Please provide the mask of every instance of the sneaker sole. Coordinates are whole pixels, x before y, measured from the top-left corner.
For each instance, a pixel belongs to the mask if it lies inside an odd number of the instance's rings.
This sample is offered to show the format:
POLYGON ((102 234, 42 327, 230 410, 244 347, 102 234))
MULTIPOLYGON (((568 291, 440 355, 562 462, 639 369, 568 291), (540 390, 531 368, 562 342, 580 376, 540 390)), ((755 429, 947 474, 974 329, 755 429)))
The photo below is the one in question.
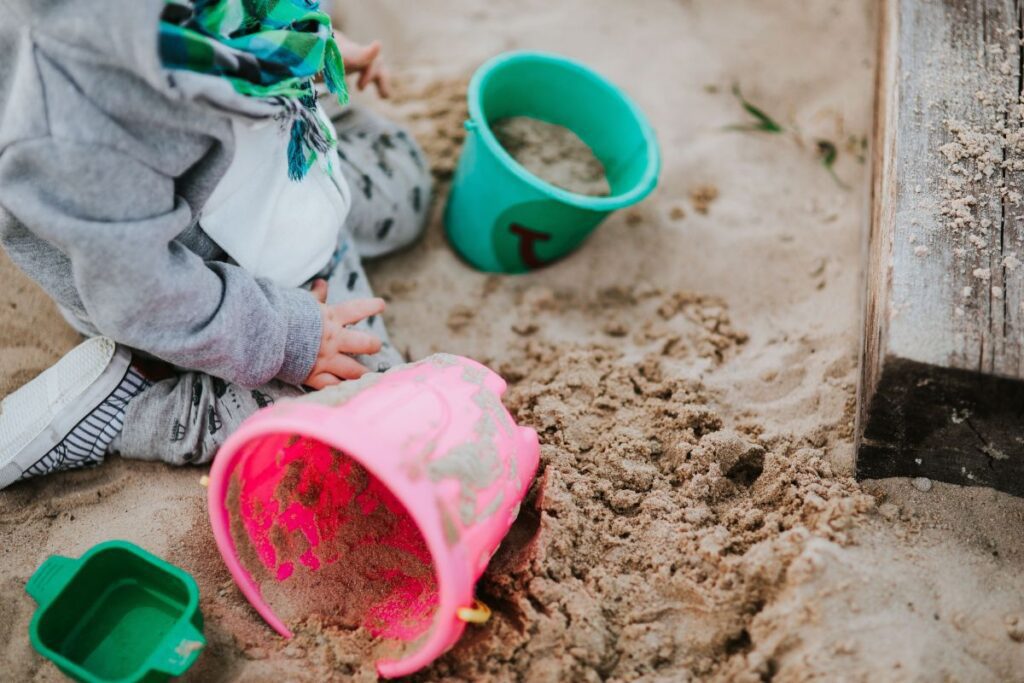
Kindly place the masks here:
POLYGON ((131 353, 106 337, 95 337, 81 344, 32 381, 0 402, 0 490, 21 478, 24 472, 41 459, 114 391, 127 373, 131 358, 131 353))

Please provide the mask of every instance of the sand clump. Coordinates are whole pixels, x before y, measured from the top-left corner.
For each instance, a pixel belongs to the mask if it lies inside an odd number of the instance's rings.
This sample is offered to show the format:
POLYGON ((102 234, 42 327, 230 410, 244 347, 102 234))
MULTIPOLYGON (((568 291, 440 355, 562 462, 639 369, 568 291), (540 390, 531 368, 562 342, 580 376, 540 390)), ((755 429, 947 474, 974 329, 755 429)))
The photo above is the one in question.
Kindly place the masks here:
POLYGON ((609 196, 610 188, 603 165, 590 148, 571 129, 529 117, 517 116, 499 120, 491 123, 492 130, 501 145, 514 159, 531 173, 551 184, 574 193, 589 196, 609 196))
POLYGON ((379 680, 375 664, 382 659, 402 658, 404 648, 392 642, 383 642, 375 637, 365 628, 344 628, 332 625, 318 616, 311 616, 293 625, 293 639, 280 651, 284 657, 294 662, 301 672, 299 680, 320 681, 343 680, 359 683, 374 683, 379 680))
POLYGON ((712 185, 702 185, 693 189, 690 194, 690 199, 695 211, 702 215, 708 215, 711 205, 719 198, 719 192, 718 188, 712 185))

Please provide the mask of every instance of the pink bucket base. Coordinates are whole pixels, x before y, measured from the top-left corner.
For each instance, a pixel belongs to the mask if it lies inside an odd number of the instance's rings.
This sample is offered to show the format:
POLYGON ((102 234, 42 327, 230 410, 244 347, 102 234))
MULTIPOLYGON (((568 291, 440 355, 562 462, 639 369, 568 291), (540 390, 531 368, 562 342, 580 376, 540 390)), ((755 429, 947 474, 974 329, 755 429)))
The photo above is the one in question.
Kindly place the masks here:
POLYGON ((473 604, 475 583, 512 523, 540 461, 536 432, 516 425, 500 401, 506 385, 496 374, 470 359, 442 355, 345 385, 345 392, 323 396, 335 404, 299 401, 264 409, 245 422, 221 449, 211 470, 208 496, 214 537, 233 578, 256 611, 282 636, 292 637, 286 622, 322 613, 330 624, 332 608, 345 628, 365 627, 375 637, 405 644, 400 659, 377 661, 378 672, 385 677, 406 676, 429 664, 454 644, 466 628, 457 611, 473 604), (281 606, 299 605, 297 614, 276 613, 267 600, 281 606), (307 602, 293 599, 304 591, 307 602))

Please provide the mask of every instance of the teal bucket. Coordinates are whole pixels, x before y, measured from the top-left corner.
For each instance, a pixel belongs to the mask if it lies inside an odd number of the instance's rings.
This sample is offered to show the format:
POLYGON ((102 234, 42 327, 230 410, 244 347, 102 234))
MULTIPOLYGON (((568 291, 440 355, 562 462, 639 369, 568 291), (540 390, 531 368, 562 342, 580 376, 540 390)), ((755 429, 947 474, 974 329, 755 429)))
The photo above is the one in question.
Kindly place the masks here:
POLYGON ((491 59, 476 72, 469 86, 469 117, 465 144, 455 176, 445 215, 446 233, 455 250, 474 267, 487 272, 519 273, 540 268, 573 252, 610 213, 640 202, 656 187, 660 168, 660 156, 654 131, 641 111, 619 88, 582 64, 554 54, 534 52, 510 52, 491 59), (604 165, 611 190, 610 196, 594 197, 572 193, 545 182, 522 167, 502 147, 489 127, 491 122, 514 116, 531 117, 569 128, 587 144, 604 165))

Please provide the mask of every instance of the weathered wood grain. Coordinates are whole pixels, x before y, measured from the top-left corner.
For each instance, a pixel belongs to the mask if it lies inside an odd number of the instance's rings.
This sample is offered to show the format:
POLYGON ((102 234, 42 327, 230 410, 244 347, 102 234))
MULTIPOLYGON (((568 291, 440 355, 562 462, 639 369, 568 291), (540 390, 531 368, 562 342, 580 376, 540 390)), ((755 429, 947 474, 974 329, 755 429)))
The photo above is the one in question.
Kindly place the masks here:
POLYGON ((983 484, 1024 495, 1024 269, 1024 205, 1017 193, 1024 193, 1024 146, 1015 136, 1021 129, 1021 0, 882 0, 880 43, 861 385, 859 395, 857 472, 859 477, 923 476, 964 484, 983 484))

